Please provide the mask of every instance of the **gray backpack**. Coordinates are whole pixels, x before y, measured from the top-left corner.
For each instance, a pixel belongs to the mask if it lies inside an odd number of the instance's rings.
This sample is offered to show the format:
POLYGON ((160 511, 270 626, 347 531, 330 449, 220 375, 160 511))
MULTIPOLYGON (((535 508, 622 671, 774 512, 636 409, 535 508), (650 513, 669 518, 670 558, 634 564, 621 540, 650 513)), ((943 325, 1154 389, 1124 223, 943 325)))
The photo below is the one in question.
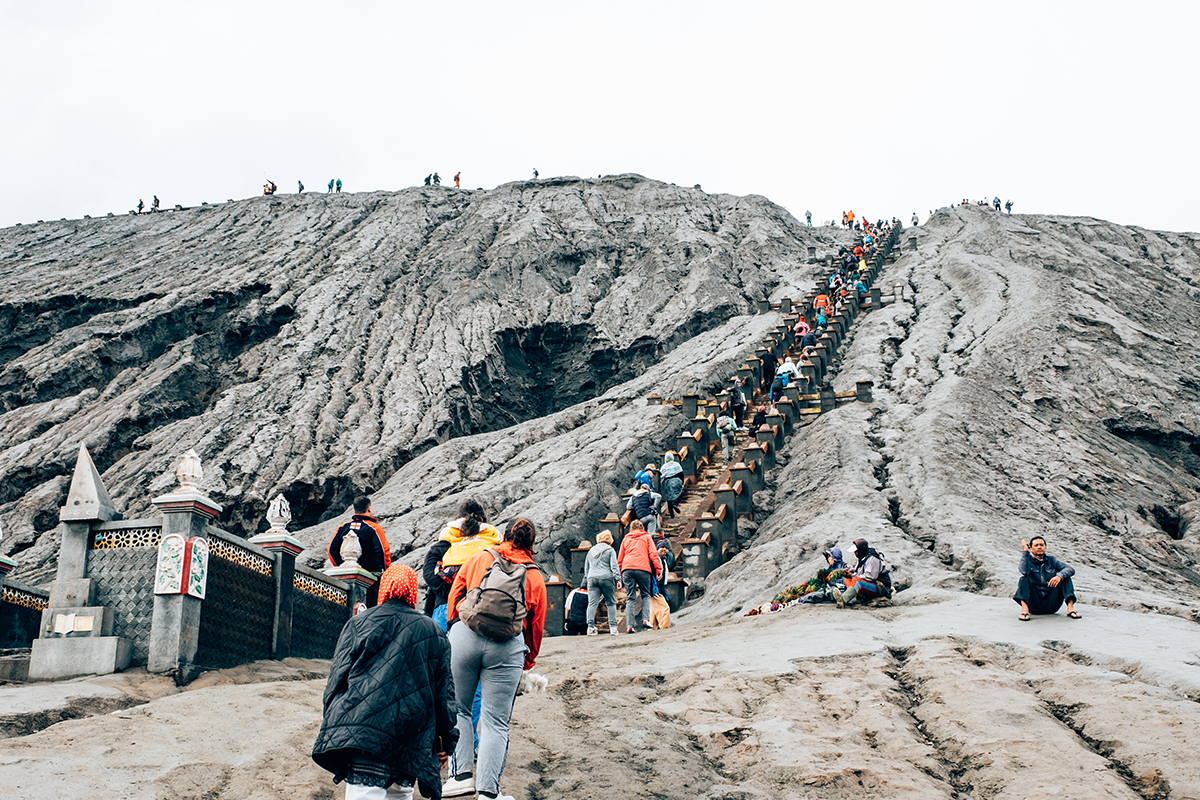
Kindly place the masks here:
POLYGON ((528 568, 537 568, 532 565, 512 562, 501 556, 496 549, 488 549, 494 560, 485 573, 478 586, 468 591, 458 607, 458 616, 470 629, 481 635, 498 642, 507 641, 521 634, 527 613, 525 598, 526 573, 528 568))

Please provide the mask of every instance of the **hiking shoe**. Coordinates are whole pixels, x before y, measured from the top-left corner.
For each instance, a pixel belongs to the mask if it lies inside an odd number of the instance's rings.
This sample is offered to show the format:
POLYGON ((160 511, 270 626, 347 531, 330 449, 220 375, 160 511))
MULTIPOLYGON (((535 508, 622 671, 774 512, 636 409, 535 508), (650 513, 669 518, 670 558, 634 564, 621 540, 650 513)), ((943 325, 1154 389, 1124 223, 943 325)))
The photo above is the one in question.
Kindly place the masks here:
POLYGON ((609 633, 614 636, 615 636, 619 635, 619 631, 614 627, 611 627, 609 633))
POLYGON ((598 629, 594 626, 590 626, 592 627, 588 627, 586 635, 590 636, 594 636, 598 634, 598 629))
POLYGON ((839 609, 846 607, 845 606, 844 599, 840 591, 836 587, 830 586, 829 591, 839 609))
POLYGON ((635 631, 633 627, 627 627, 626 634, 631 634, 635 633, 635 631))
POLYGON ((443 782, 442 797, 453 797, 471 795, 476 794, 475 785, 475 779, 472 775, 471 777, 461 780, 451 778, 443 782))

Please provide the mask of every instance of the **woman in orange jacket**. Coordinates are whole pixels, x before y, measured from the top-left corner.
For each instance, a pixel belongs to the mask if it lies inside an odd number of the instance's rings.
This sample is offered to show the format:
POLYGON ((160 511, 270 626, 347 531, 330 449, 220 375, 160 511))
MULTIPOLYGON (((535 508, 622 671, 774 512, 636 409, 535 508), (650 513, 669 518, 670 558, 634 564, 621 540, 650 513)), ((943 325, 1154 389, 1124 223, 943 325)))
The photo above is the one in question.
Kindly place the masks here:
POLYGON ((523 671, 535 666, 545 623, 547 600, 544 580, 533 561, 533 547, 537 534, 532 522, 519 517, 510 524, 499 547, 474 554, 457 573, 450 590, 447 613, 460 740, 450 761, 450 778, 443 786, 443 797, 476 794, 489 798, 507 798, 499 793, 499 783, 507 755, 510 718, 523 671), (510 573, 513 564, 524 568, 523 601, 510 621, 515 624, 524 610, 520 633, 498 641, 476 631, 472 615, 460 616, 469 608, 482 608, 484 593, 472 591, 478 589, 492 571, 510 573), (481 687, 481 710, 477 765, 473 746, 472 705, 477 687, 481 687))

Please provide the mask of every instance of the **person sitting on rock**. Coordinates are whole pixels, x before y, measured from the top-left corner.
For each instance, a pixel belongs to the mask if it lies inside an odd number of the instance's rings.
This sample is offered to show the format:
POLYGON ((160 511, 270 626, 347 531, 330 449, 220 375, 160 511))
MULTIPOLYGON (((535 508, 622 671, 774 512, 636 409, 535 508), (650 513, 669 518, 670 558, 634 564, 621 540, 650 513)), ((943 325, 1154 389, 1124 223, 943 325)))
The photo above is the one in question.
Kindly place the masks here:
POLYGON ((861 538, 854 541, 855 551, 858 561, 852 575, 845 579, 845 590, 831 589, 830 593, 840 609, 858 602, 863 603, 879 597, 891 597, 891 579, 882 555, 868 545, 867 540, 861 538))
POLYGON ((1073 609, 1076 599, 1072 580, 1075 570, 1069 565, 1046 553, 1045 537, 1035 536, 1029 541, 1021 541, 1022 551, 1018 566, 1020 577, 1017 590, 1012 598, 1021 605, 1022 612, 1019 616, 1020 621, 1028 621, 1031 615, 1055 615, 1065 600, 1068 618, 1080 619, 1082 615, 1073 609))

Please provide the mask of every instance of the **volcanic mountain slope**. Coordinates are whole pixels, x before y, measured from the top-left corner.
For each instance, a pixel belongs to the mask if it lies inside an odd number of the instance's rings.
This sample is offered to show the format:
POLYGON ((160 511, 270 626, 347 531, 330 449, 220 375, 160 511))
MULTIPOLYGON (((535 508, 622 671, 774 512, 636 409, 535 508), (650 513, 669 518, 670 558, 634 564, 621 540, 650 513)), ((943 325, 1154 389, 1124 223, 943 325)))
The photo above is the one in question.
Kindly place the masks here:
MULTIPOLYGON (((533 424, 527 445, 599 411, 586 403, 657 364, 682 344, 723 324, 729 334, 705 342, 704 361, 740 362, 743 352, 725 352, 730 341, 752 349, 767 322, 729 324, 766 294, 808 284, 807 247, 830 251, 841 233, 805 227, 763 197, 721 197, 625 174, 596 180, 554 179, 471 192, 434 187, 387 193, 266 197, 169 213, 18 226, 0 231, 0 516, 7 534, 2 546, 22 562, 18 580, 48 579, 57 544, 52 534, 80 440, 87 443, 119 510, 129 517, 150 514, 149 498, 171 487, 174 464, 183 451, 194 446, 207 469, 203 488, 226 508, 218 524, 249 536, 261 528, 268 499, 284 492, 301 529, 341 513, 356 492, 377 490, 414 456, 457 437, 533 424)), ((585 460, 569 449, 556 457, 588 477, 658 446, 634 427, 585 460)), ((712 377, 689 359, 673 371, 692 377, 674 389, 697 388, 712 377)), ((596 510, 596 478, 575 507, 596 510)), ((624 395, 604 403, 605 410, 629 403, 624 395)), ((423 502, 443 496, 440 488, 420 495, 423 502)))
POLYGON ((943 209, 918 230, 918 245, 885 271, 881 283, 901 285, 906 299, 858 321, 838 380, 873 379, 875 403, 845 406, 805 428, 782 452, 790 461, 772 482, 774 513, 763 521, 749 547, 709 577, 705 600, 685 613, 693 618, 721 615, 759 604, 815 572, 822 548, 864 536, 888 556, 914 603, 956 590, 1006 596, 1012 592, 1020 540, 1044 534, 1052 552, 1078 568, 1076 587, 1089 603, 1161 609, 1200 620, 1200 255, 1200 235, 1149 232, 1088 218, 1005 216, 975 206, 943 209))

